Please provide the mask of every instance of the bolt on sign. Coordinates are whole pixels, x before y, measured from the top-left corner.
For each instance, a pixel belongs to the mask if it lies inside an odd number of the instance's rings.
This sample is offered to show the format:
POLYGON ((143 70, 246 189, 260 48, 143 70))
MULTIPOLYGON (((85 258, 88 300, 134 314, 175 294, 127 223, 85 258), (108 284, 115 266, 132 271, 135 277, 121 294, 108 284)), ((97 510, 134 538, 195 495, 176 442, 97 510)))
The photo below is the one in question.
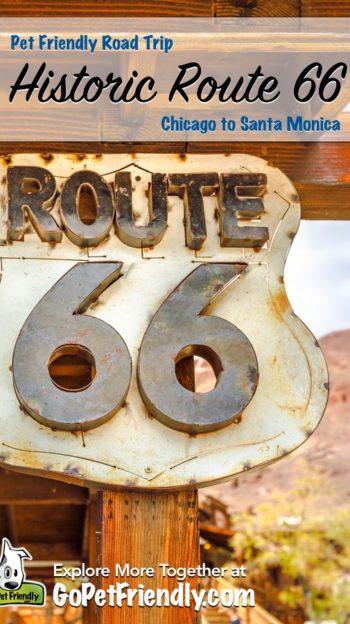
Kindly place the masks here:
POLYGON ((2 344, 0 359, 0 384, 1 462, 8 467, 39 472, 82 483, 150 489, 200 486, 227 479, 238 473, 277 460, 303 443, 318 425, 327 401, 328 376, 324 356, 311 333, 293 312, 284 287, 283 272, 288 250, 300 222, 300 206, 295 188, 282 172, 256 157, 244 155, 127 155, 87 156, 27 154, 1 160, 2 194, 0 313, 2 344), (215 381, 210 391, 199 392, 193 365, 196 357, 208 361, 215 381))

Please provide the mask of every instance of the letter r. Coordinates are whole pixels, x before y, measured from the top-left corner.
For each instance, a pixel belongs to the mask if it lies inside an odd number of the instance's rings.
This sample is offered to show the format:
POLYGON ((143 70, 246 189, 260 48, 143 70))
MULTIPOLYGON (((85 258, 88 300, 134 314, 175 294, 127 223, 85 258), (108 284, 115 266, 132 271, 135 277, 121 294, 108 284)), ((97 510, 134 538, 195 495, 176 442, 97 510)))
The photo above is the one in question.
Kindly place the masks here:
POLYGON ((16 166, 8 168, 7 178, 8 190, 8 209, 7 230, 8 240, 23 240, 25 229, 25 212, 26 212, 34 228, 42 241, 47 242, 55 241, 60 242, 62 238, 62 232, 53 217, 49 214, 48 210, 52 207, 55 198, 56 190, 56 184, 55 179, 49 171, 41 167, 29 166, 16 166))

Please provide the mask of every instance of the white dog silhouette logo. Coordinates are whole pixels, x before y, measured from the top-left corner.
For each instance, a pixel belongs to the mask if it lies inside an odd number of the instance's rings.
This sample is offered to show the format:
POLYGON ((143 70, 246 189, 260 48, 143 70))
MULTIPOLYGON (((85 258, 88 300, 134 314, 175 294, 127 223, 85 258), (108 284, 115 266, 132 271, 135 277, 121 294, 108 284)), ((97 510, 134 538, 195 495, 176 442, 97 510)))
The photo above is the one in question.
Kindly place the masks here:
POLYGON ((3 538, 2 549, 0 564, 0 588, 11 590, 19 589, 25 580, 26 576, 23 563, 23 559, 32 559, 32 557, 25 548, 13 548, 11 544, 7 538, 3 538))
POLYGON ((15 604, 35 606, 44 606, 46 599, 46 589, 44 585, 35 581, 27 580, 23 561, 25 559, 32 560, 31 554, 24 548, 14 548, 7 538, 3 538, 0 559, 0 607, 15 604))

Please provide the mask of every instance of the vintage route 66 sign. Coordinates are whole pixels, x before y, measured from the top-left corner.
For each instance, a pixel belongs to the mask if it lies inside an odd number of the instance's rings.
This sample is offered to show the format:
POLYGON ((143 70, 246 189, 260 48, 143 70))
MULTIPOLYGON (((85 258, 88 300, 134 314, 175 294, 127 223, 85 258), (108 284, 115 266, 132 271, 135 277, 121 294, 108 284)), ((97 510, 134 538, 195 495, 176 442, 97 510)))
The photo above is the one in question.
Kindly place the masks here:
POLYGON ((237 473, 275 461, 302 444, 319 423, 327 401, 328 375, 323 355, 313 336, 293 312, 284 289, 283 272, 288 250, 300 222, 300 208, 296 191, 284 174, 257 158, 244 155, 223 156, 131 155, 102 156, 20 155, 2 160, 2 196, 0 312, 1 335, 0 382, 1 463, 8 466, 90 484, 154 489, 199 486, 226 479, 237 473), (195 356, 208 360, 217 382, 209 392, 195 392, 192 361, 195 356))

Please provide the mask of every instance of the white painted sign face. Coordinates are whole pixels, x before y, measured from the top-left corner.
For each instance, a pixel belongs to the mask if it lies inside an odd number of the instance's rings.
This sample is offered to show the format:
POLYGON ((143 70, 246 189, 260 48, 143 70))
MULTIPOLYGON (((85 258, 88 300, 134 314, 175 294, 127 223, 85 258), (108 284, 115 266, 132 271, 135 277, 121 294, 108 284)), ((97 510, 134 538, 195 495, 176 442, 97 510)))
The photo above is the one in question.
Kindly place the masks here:
POLYGON ((294 186, 279 170, 252 156, 132 154, 96 157, 17 155, 2 163, 3 219, 0 234, 1 243, 0 322, 2 345, 0 357, 0 386, 1 462, 8 467, 37 472, 55 477, 105 487, 119 486, 149 489, 196 487, 231 478, 236 473, 274 461, 302 444, 319 424, 328 396, 328 375, 323 355, 314 337, 293 312, 284 288, 283 273, 288 250, 300 222, 300 207, 294 186), (199 392, 194 375, 194 358, 206 359, 216 380, 210 390, 199 392))

